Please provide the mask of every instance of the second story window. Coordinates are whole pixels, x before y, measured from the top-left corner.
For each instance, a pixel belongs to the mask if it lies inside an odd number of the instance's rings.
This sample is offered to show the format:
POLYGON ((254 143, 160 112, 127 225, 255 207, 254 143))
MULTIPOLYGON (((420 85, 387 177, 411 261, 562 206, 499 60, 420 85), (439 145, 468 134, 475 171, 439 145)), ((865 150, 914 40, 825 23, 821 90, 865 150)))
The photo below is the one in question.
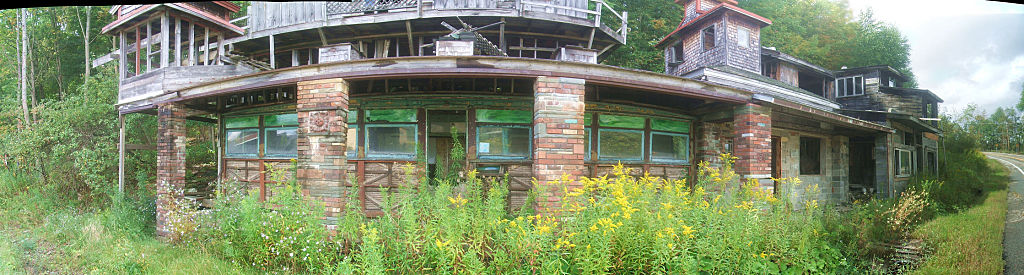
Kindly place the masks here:
POLYGON ((860 95, 864 94, 863 76, 853 76, 849 77, 840 78, 836 79, 836 97, 842 97, 860 95))
POLYGON ((715 39, 715 29, 714 24, 702 30, 701 33, 703 48, 704 51, 710 50, 716 46, 715 39))
POLYGON ((750 45, 750 32, 747 28, 741 27, 737 27, 737 45, 743 48, 748 48, 750 45))

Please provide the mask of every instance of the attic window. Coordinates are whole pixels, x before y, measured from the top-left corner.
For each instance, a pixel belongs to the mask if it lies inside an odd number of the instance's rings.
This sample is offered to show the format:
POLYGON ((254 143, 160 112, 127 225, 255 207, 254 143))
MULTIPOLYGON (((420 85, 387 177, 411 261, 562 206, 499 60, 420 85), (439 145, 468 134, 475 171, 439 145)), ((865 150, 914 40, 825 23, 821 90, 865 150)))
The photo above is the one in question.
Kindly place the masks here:
POLYGON ((671 66, 676 66, 679 64, 683 63, 684 59, 684 46, 683 48, 684 42, 680 41, 668 49, 670 50, 669 62, 671 66))
POLYGON ((836 97, 842 97, 860 95, 864 95, 863 76, 854 76, 841 78, 836 79, 836 97))
POLYGON ((738 27, 737 30, 737 45, 743 48, 748 48, 750 45, 750 31, 746 28, 742 27, 738 27))
POLYGON ((701 31, 702 35, 702 42, 704 51, 710 50, 716 46, 715 39, 715 29, 713 25, 706 28, 701 31))

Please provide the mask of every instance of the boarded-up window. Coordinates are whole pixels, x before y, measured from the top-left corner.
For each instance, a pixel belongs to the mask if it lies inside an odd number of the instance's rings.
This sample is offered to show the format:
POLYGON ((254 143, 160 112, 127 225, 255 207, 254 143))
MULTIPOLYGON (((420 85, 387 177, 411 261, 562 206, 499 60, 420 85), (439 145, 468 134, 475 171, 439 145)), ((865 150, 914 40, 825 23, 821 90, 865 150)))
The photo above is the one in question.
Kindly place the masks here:
POLYGON ((817 175, 821 173, 821 145, 821 138, 801 137, 800 140, 800 175, 817 175))

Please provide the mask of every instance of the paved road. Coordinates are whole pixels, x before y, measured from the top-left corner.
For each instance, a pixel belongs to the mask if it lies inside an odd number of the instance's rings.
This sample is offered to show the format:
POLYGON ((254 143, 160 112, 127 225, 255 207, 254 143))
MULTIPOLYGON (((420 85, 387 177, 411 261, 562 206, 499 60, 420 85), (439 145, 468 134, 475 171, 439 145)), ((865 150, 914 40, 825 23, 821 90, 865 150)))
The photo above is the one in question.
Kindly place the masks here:
POLYGON ((1021 198, 1024 193, 1024 156, 1012 154, 994 153, 984 153, 989 157, 998 160, 1008 167, 1011 173, 1011 181, 1008 188, 1008 200, 1005 230, 1003 243, 1004 251, 1004 259, 1006 263, 1005 270, 1005 274, 1024 274, 1024 199, 1021 198))

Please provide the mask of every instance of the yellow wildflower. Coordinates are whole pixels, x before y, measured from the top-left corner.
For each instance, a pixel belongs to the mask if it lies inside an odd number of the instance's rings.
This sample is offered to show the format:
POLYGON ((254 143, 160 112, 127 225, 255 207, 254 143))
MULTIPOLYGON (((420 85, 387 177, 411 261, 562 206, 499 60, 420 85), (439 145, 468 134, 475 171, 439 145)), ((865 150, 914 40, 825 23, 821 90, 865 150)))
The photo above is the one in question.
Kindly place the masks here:
POLYGON ((461 194, 458 194, 457 197, 449 197, 448 199, 451 203, 456 205, 456 207, 460 207, 464 205, 468 200, 466 199, 461 197, 461 194))

